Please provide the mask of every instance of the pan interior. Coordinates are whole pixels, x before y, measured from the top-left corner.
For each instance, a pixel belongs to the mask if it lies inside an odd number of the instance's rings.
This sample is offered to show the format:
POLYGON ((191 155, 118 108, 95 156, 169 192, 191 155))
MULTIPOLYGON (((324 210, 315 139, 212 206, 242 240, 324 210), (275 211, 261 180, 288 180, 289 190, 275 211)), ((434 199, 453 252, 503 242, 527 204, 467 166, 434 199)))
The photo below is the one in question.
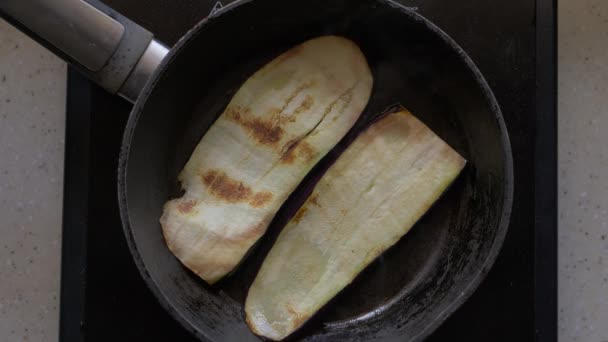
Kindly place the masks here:
POLYGON ((473 289, 480 271, 487 271, 487 258, 493 258, 504 234, 506 223, 501 221, 510 180, 506 163, 509 147, 499 121, 499 114, 483 83, 470 68, 464 57, 425 21, 389 2, 369 0, 361 1, 355 6, 352 1, 281 1, 263 0, 242 3, 196 29, 179 46, 144 102, 136 107, 127 130, 126 143, 131 142, 124 175, 122 208, 128 208, 126 233, 142 275, 165 307, 188 329, 198 336, 219 341, 256 340, 245 325, 242 309, 247 290, 277 234, 306 197, 316 181, 361 129, 376 116, 397 103, 406 107, 469 161, 469 165, 448 191, 408 234, 364 271, 351 285, 290 340, 407 340, 423 337, 454 308, 453 304, 473 289), (165 246, 158 220, 167 199, 180 195, 177 175, 201 137, 221 112, 240 85, 257 69, 288 48, 307 39, 324 34, 339 34, 354 40, 366 55, 374 76, 374 89, 368 106, 353 130, 310 174, 278 213, 266 234, 235 272, 211 288, 180 264, 165 246))

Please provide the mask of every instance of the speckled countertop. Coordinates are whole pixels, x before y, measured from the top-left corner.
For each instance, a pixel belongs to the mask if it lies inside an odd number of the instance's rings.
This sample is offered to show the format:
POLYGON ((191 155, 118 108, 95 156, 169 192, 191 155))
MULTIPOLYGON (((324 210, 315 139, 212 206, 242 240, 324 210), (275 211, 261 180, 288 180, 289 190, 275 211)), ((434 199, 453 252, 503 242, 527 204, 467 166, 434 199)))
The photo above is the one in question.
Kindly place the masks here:
POLYGON ((66 67, 63 62, 5 23, 0 21, 0 215, 1 219, 0 228, 0 341, 52 341, 57 339, 58 322, 60 253, 61 243, 61 222, 65 104, 66 67))
POLYGON ((608 341, 608 134, 608 14, 608 0, 562 0, 559 4, 559 79, 559 271, 559 333, 562 341, 585 341, 601 342, 608 341))
POLYGON ((5 23, 0 21, 0 215, 1 219, 0 228, 0 341, 57 341, 58 329, 58 319, 63 165, 66 82, 66 67, 63 62, 5 23))
MULTIPOLYGON (((65 64, 4 22, 0 22, 0 216, 2 220, 0 227, 0 341, 55 341, 58 335, 58 307, 60 256, 66 72, 65 64)), ((559 341, 579 341, 608 342, 608 190, 608 114, 608 4, 606 0, 559 0, 559 160, 559 341)))

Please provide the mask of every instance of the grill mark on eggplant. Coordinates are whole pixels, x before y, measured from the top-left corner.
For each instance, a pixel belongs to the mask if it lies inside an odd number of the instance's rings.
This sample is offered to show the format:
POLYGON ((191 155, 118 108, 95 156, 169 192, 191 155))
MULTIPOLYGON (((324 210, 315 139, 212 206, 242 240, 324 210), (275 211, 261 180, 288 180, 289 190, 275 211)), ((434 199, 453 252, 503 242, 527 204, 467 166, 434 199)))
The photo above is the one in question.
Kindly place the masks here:
POLYGON ((308 110, 312 107, 314 103, 314 99, 311 95, 307 95, 300 105, 294 110, 294 115, 296 115, 308 110))
POLYGON ((270 202, 273 196, 272 193, 268 192, 257 192, 250 201, 249 204, 254 207, 261 207, 270 202))
POLYGON ((298 223, 302 218, 307 213, 308 209, 306 205, 303 205, 296 213, 292 219, 294 222, 298 223))
MULTIPOLYGON (((308 137, 315 134, 318 127, 324 122, 326 118, 333 110, 336 105, 341 101, 343 102, 340 114, 342 113, 352 100, 352 94, 359 82, 358 80, 353 86, 349 88, 336 99, 327 106, 318 122, 310 129, 300 137, 291 141, 284 147, 284 151, 280 159, 280 162, 290 164, 295 160, 296 153, 301 152, 299 155, 303 155, 305 160, 310 160, 317 156, 317 152, 310 148, 310 145, 303 141, 308 137)), ((275 164, 269 171, 270 171, 277 165, 275 164)))
POLYGON ((209 170, 201 176, 203 184, 205 184, 212 195, 219 199, 230 203, 247 202, 253 207, 261 207, 268 203, 272 200, 273 194, 269 192, 260 192, 254 193, 251 188, 240 181, 233 179, 226 174, 226 172, 218 170, 209 170))
POLYGON ((284 147, 278 162, 276 163, 258 179, 262 180, 280 164, 290 164, 294 162, 296 153, 300 154, 300 152, 306 157, 305 160, 309 161, 317 157, 318 152, 313 149, 306 151, 307 147, 306 144, 302 144, 307 137, 315 134, 317 129, 320 125, 332 111, 336 104, 341 100, 343 100, 343 104, 341 110, 342 113, 352 100, 352 93, 361 81, 357 80, 352 87, 349 88, 336 99, 329 104, 325 109, 322 116, 318 122, 310 129, 300 137, 289 141, 284 147), (306 150, 301 152, 300 150, 306 150))
POLYGON ((235 106, 226 110, 225 114, 227 118, 236 123, 248 132, 255 140, 264 145, 274 145, 280 141, 284 133, 283 127, 277 125, 273 122, 255 117, 251 118, 251 110, 248 108, 242 108, 235 106))
MULTIPOLYGON (((281 107, 276 118, 276 122, 281 125, 283 115, 288 106, 292 103, 294 99, 304 91, 310 88, 314 85, 314 81, 312 80, 298 86, 294 92, 288 96, 283 107, 281 107)), ((307 101, 307 99, 309 103, 312 99, 312 98, 309 94, 298 108, 302 107, 307 101)), ((296 109, 292 115, 300 113, 296 109)), ((308 108, 312 107, 312 103, 308 104, 308 108)))
POLYGON ((317 152, 314 150, 310 144, 303 140, 296 139, 289 142, 286 146, 288 146, 286 150, 280 158, 280 162, 288 164, 292 164, 297 157, 302 157, 305 161, 309 161, 313 159, 317 156, 317 152))

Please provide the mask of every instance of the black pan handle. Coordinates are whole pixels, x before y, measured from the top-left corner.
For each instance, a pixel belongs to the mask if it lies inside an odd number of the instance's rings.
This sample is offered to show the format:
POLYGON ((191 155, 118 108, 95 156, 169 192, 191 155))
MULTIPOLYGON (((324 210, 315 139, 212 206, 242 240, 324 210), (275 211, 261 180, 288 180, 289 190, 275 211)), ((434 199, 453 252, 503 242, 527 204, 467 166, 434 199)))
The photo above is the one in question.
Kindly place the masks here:
POLYGON ((14 0, 0 0, 0 16, 74 66, 91 79, 111 93, 117 93, 134 103, 152 73, 157 67, 168 52, 168 48, 154 39, 151 33, 108 7, 97 0, 14 0))

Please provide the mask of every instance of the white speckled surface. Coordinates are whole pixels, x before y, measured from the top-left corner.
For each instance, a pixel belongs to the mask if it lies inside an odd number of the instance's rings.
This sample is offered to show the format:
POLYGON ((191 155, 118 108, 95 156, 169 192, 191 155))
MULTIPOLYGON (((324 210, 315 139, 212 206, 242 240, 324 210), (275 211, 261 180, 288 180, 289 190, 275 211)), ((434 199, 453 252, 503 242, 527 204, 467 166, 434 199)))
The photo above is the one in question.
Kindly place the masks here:
MULTIPOLYGON (((53 341, 57 339, 58 323, 58 308, 65 102, 65 64, 0 20, 0 216, 2 220, 0 227, 0 341, 53 341)), ((560 137, 559 150, 559 335, 562 342, 577 341, 608 342, 608 148, 608 52, 608 0, 559 0, 559 133, 560 137)))
POLYGON ((608 37, 608 0, 561 0, 559 4, 559 140, 559 300, 559 335, 561 341, 580 341, 601 342, 608 341, 608 147, 608 37))
POLYGON ((0 341, 56 341, 58 334, 58 318, 63 164, 64 144, 65 92, 66 65, 57 58, 4 22, 0 20, 0 216, 2 220, 0 226, 0 341))

